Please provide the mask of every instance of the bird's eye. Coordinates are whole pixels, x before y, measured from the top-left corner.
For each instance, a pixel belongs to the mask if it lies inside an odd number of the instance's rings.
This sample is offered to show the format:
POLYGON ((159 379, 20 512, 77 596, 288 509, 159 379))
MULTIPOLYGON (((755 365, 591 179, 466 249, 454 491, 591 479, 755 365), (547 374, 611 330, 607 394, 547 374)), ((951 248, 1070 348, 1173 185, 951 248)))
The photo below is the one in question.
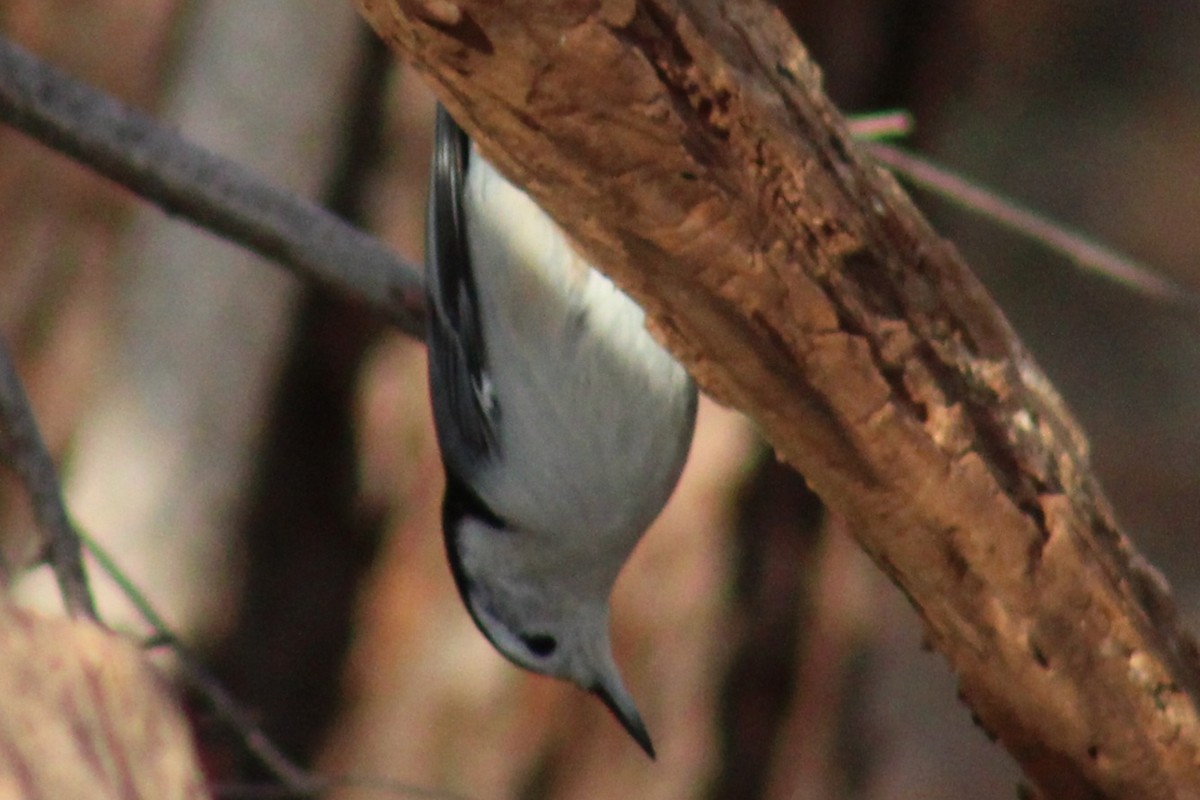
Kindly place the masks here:
POLYGON ((557 641, 553 636, 546 634, 533 634, 531 635, 521 635, 520 638, 530 652, 536 656, 543 658, 552 655, 557 647, 557 641))

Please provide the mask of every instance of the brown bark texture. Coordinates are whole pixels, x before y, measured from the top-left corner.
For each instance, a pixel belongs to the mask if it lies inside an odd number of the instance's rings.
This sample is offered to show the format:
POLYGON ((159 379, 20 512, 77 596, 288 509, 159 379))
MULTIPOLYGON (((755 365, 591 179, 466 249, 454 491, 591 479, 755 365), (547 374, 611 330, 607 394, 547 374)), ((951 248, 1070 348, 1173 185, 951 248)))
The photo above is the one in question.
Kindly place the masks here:
POLYGON ((75 798, 135 800, 200 800, 208 798, 187 725, 169 689, 132 644, 90 622, 40 617, 17 608, 0 598, 0 753, 0 800, 29 800, 75 798))
POLYGON ((1120 531, 1088 465, 1087 444, 1068 411, 954 248, 937 237, 890 176, 864 156, 822 91, 820 73, 778 12, 755 0, 356 0, 372 25, 430 80, 442 100, 495 164, 528 190, 599 265, 647 308, 654 328, 711 395, 753 417, 780 457, 801 471, 825 502, 846 516, 862 546, 908 596, 927 626, 929 640, 958 673, 963 701, 1021 765, 1042 796, 1060 798, 1178 798, 1200 796, 1197 650, 1191 637, 1179 627, 1166 587, 1120 531))

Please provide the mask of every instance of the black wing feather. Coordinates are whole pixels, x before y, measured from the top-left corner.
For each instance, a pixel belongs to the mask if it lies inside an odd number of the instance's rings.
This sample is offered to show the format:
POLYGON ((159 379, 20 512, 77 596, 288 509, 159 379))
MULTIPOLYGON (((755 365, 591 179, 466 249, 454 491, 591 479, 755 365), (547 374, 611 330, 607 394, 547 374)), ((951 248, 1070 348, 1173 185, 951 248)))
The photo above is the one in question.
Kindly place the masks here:
POLYGON ((428 333, 429 365, 435 420, 444 461, 449 469, 464 477, 493 458, 498 448, 494 420, 499 411, 487 375, 487 353, 481 331, 480 310, 468 244, 464 202, 470 145, 467 135, 439 104, 437 111, 434 152, 427 220, 426 263, 426 288, 430 312, 428 333))

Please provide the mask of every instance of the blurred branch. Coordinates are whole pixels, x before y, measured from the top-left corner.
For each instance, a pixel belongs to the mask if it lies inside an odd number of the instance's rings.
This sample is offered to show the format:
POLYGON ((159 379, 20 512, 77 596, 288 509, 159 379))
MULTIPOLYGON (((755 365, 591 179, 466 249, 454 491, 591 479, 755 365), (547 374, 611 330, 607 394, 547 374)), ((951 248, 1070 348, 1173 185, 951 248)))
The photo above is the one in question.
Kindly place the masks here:
POLYGON ((319 784, 312 789, 301 791, 281 786, 254 784, 220 784, 210 787, 214 796, 223 800, 299 800, 324 795, 338 789, 355 790, 351 793, 356 797, 367 796, 406 798, 417 800, 473 800, 467 796, 447 791, 427 788, 388 779, 352 776, 335 776, 327 778, 316 778, 319 784))
POLYGON ((82 616, 95 620, 96 614, 82 557, 80 538, 69 518, 62 497, 55 465, 45 445, 7 345, 0 340, 0 455, 18 475, 32 504, 42 541, 43 557, 50 565, 57 580, 67 610, 73 616, 82 616))
POLYGON ((449 3, 356 0, 381 35, 417 66, 488 158, 532 195, 598 265, 642 304, 657 332, 709 394, 751 416, 782 458, 797 468, 831 509, 844 515, 863 548, 906 594, 925 623, 929 640, 956 670, 963 699, 1048 798, 1181 798, 1200 785, 1200 662, 1194 640, 1180 625, 1167 588, 1120 530, 1088 463, 1087 443, 1062 401, 958 253, 934 233, 890 175, 860 148, 821 89, 821 75, 778 12, 762 0, 634 0, 624 3, 459 0, 449 3))
POLYGON ((247 748, 279 783, 270 785, 218 785, 210 787, 214 798, 301 798, 316 797, 337 788, 357 788, 374 791, 383 796, 422 798, 429 800, 470 800, 462 795, 381 778, 347 775, 323 776, 306 770, 292 761, 275 743, 197 656, 178 638, 145 595, 105 548, 85 533, 80 532, 83 544, 105 574, 109 576, 139 613, 152 632, 144 647, 167 647, 175 656, 185 680, 208 701, 216 717, 233 731, 247 748))
MULTIPOLYGON (((826 501, 846 515, 865 548, 908 594, 961 679, 963 697, 1045 791, 1062 796, 1167 797, 1171 787, 1199 783, 1196 646, 1175 620, 1170 598, 1117 527, 1087 464, 1086 445, 1066 409, 955 252, 933 234, 896 186, 860 155, 820 88, 816 72, 781 20, 751 0, 716 2, 720 15, 691 0, 636 0, 579 22, 568 7, 470 1, 403 7, 389 0, 358 0, 369 18, 423 66, 491 158, 526 186, 600 264, 645 305, 665 338, 711 394, 753 416, 784 458, 801 469, 826 501)), ((0 118, 166 209, 364 301, 414 336, 422 329, 420 272, 318 207, 271 186, 0 40, 0 118)), ((994 218, 1155 295, 1177 300, 1177 288, 1088 243, 1061 237, 1062 228, 1019 213, 966 185, 952 190, 994 218)), ((70 608, 90 612, 77 543, 62 540, 48 547, 70 608)), ((70 529, 51 470, 53 510, 70 529)), ((4 450, 15 462, 18 451, 11 429, 4 450)))
MULTIPOLYGON (((422 337, 424 312, 421 270, 389 252, 381 243, 317 205, 266 183, 245 168, 195 145, 146 116, 89 87, 0 36, 0 119, 52 148, 75 159, 162 208, 275 261, 302 276, 322 282, 360 300, 411 336, 422 337)), ((1082 266, 1150 296, 1200 312, 1200 301, 1191 293, 1123 255, 918 156, 881 142, 866 144, 876 158, 907 179, 1063 255, 1082 266)), ((905 111, 890 111, 860 116, 850 121, 851 132, 863 139, 893 138, 910 132, 912 119, 905 111)))
MULTIPOLYGON (((303 277, 323 282, 362 302, 410 335, 422 337, 424 306, 421 270, 393 255, 384 245, 318 206, 268 184, 240 166, 191 143, 146 116, 81 83, 0 36, 0 119, 174 214, 278 262, 303 277)), ((266 787, 225 787, 232 796, 312 797, 343 785, 372 789, 385 796, 462 799, 460 795, 367 776, 318 776, 293 763, 194 654, 180 641, 134 583, 99 544, 70 526, 55 472, 5 348, 0 345, 0 454, 18 470, 32 498, 43 533, 48 539, 48 558, 58 577, 68 607, 96 619, 81 560, 80 540, 152 629, 152 645, 170 647, 185 678, 281 785, 266 787)))
POLYGON ((140 589, 99 542, 81 531, 80 538, 90 554, 142 617, 152 632, 147 646, 167 646, 174 653, 185 678, 210 704, 214 713, 237 734, 251 753, 293 794, 304 796, 318 793, 325 784, 312 777, 281 752, 223 686, 177 637, 140 589))
POLYGON ((298 274, 332 286, 374 308, 407 333, 420 337, 423 330, 423 293, 420 269, 398 258, 377 239, 345 223, 317 205, 268 184, 243 167, 191 143, 145 115, 129 108, 41 61, 7 39, 0 37, 0 119, 52 148, 71 157, 162 208, 279 263, 298 274))
POLYGON ((883 110, 853 115, 847 121, 850 132, 857 138, 867 140, 883 140, 901 138, 911 135, 914 129, 915 121, 911 113, 906 110, 883 110))
POLYGON ((867 142, 864 147, 880 162, 916 186, 939 195, 962 207, 979 214, 983 218, 1040 244, 1072 261, 1081 268, 1097 273, 1146 295, 1186 309, 1194 314, 1200 311, 1200 300, 1193 293, 1143 265, 1084 235, 1045 217, 922 157, 894 146, 880 142, 867 142))

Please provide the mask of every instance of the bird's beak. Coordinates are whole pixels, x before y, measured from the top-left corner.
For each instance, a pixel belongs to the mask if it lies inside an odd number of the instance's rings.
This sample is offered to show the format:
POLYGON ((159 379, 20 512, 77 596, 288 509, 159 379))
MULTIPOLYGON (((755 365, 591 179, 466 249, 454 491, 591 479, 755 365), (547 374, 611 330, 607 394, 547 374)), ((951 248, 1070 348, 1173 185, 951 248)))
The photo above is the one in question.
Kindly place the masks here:
POLYGON ((631 696, 616 675, 608 684, 599 684, 591 690, 605 705, 648 756, 653 761, 657 756, 648 732, 631 696))

